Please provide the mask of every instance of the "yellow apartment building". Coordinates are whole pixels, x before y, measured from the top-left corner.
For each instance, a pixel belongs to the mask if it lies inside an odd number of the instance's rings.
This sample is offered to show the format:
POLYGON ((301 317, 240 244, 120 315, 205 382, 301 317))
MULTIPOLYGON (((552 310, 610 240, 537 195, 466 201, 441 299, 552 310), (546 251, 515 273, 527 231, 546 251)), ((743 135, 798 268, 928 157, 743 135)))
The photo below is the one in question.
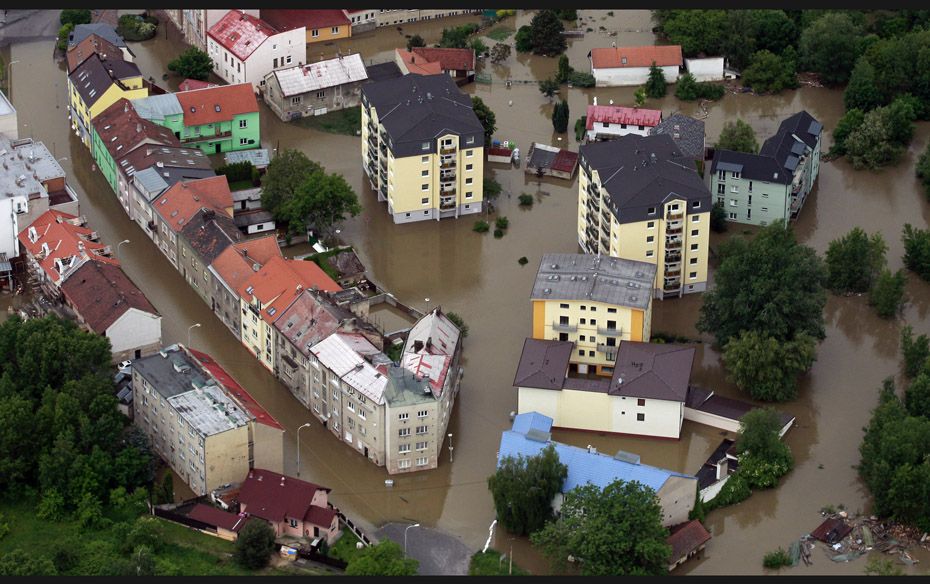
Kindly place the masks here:
POLYGON ((448 75, 411 75, 364 85, 362 89, 361 141, 363 166, 371 186, 378 194, 378 200, 388 202, 388 211, 396 223, 457 217, 481 212, 483 201, 484 130, 473 110, 470 97, 461 91, 448 75))
POLYGON ((552 253, 544 255, 540 263, 531 296, 533 307, 533 338, 541 340, 570 341, 575 344, 569 361, 571 371, 582 374, 591 373, 612 376, 620 341, 649 342, 651 333, 653 287, 657 266, 651 263, 596 255, 552 253))
POLYGON ((351 37, 352 23, 344 10, 340 9, 262 9, 259 14, 261 19, 268 23, 279 32, 285 32, 301 28, 305 29, 307 44, 318 43, 327 43, 337 40, 351 37))
POLYGON ((134 63, 117 59, 102 59, 95 53, 82 63, 68 76, 69 112, 72 127, 86 147, 90 148, 93 133, 92 120, 114 103, 123 97, 132 100, 148 96, 148 89, 144 86, 142 74, 134 63))
POLYGON ((663 298, 707 290, 711 195, 695 169, 693 160, 683 155, 669 135, 648 136, 626 135, 614 140, 583 145, 580 149, 579 197, 577 232, 579 245, 587 253, 647 262, 655 264, 655 297, 663 298))

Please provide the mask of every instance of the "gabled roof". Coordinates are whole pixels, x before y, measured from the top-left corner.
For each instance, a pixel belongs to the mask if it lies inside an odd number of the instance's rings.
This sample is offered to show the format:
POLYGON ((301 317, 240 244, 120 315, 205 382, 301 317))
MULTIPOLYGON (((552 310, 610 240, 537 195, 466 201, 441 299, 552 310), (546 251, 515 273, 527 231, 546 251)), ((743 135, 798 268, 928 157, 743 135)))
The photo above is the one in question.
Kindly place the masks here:
POLYGON ((190 353, 202 367, 221 383, 225 393, 241 405, 260 423, 279 430, 284 430, 283 426, 244 389, 233 377, 208 354, 190 348, 190 353))
POLYGON ((303 27, 309 30, 338 26, 349 26, 351 22, 341 9, 334 9, 312 10, 264 9, 260 11, 260 16, 273 27, 280 31, 287 31, 303 27))
POLYGON ((166 188, 182 180, 193 180, 215 176, 209 159, 201 150, 172 146, 161 146, 153 144, 136 148, 120 159, 118 164, 122 172, 131 177, 144 170, 151 169, 164 180, 166 188))
POLYGON ((554 446, 560 461, 568 467, 568 473, 560 492, 565 493, 578 486, 590 483, 600 488, 605 487, 618 479, 630 482, 635 481, 656 491, 660 490, 670 477, 679 477, 696 481, 695 477, 669 470, 629 461, 553 441, 548 437, 554 420, 535 411, 516 415, 512 430, 505 430, 502 434, 498 455, 498 466, 506 456, 536 456, 550 444, 554 446))
POLYGON ((69 75, 78 66, 93 54, 97 54, 101 58, 105 60, 122 60, 123 56, 122 51, 115 44, 96 34, 90 34, 80 41, 67 49, 66 56, 69 75))
POLYGON ((639 125, 653 127, 660 123, 662 116, 661 110, 605 105, 588 105, 586 115, 586 129, 591 130, 595 122, 615 124, 639 125))
POLYGON ((409 74, 428 75, 437 75, 442 74, 442 68, 440 64, 402 48, 397 48, 395 51, 397 57, 403 64, 409 74))
POLYGON ((354 317, 352 313, 338 306, 311 290, 303 290, 291 304, 274 323, 275 328, 295 347, 305 356, 309 356, 312 347, 339 329, 343 322, 354 317))
POLYGON ((302 290, 315 288, 325 291, 338 291, 342 289, 324 273, 315 263, 301 260, 290 260, 275 256, 252 274, 240 287, 237 294, 248 303, 258 300, 262 307, 259 318, 270 323, 274 323, 302 290))
POLYGON ((674 113, 649 131, 650 135, 661 134, 669 134, 682 154, 696 160, 703 160, 705 144, 705 126, 704 122, 679 113, 674 113))
POLYGON ((667 539, 667 543, 671 546, 672 550, 670 557, 670 563, 675 563, 697 549, 711 539, 711 535, 702 524, 699 520, 695 519, 672 527, 670 529, 670 535, 667 539))
POLYGON ((225 511, 215 507, 201 503, 197 503, 187 514, 188 518, 231 531, 238 532, 245 524, 250 519, 245 515, 239 515, 225 511))
POLYGON ((140 116, 136 111, 131 101, 122 97, 107 108, 93 120, 94 129, 114 161, 118 161, 142 144, 147 144, 169 146, 180 146, 179 140, 171 131, 140 116))
POLYGON ((197 80, 188 78, 183 81, 179 84, 179 92, 212 87, 216 87, 219 85, 205 81, 197 80))
POLYGON ((284 96, 288 97, 337 86, 364 81, 368 78, 367 71, 359 53, 355 53, 331 59, 275 70, 271 73, 276 79, 284 96))
POLYGON ((169 116, 182 114, 183 110, 175 93, 165 93, 132 100, 132 104, 139 116, 151 121, 163 121, 169 116))
POLYGON ((152 206, 174 232, 178 232, 203 208, 213 209, 222 213, 232 206, 232 199, 227 180, 223 174, 218 176, 183 182, 178 182, 154 200, 152 206))
POLYGON ((210 265, 224 250, 240 239, 242 235, 231 218, 223 213, 218 213, 212 209, 202 209, 200 213, 195 214, 184 226, 181 232, 182 236, 206 266, 210 265))
POLYGON ((696 348, 679 345, 621 341, 608 394, 615 395, 685 402, 688 395, 688 387, 696 348))
POLYGON ((113 26, 105 23, 88 23, 86 24, 78 24, 69 35, 69 47, 75 46, 91 35, 96 35, 102 38, 120 48, 126 48, 127 46, 123 38, 118 34, 113 26))
POLYGON ((590 53, 593 69, 613 68, 650 67, 654 61, 658 67, 671 66, 681 66, 683 63, 681 45, 668 45, 664 46, 636 46, 628 47, 594 48, 590 53))
POLYGON ((572 352, 575 344, 570 341, 561 341, 526 338, 524 344, 513 383, 517 387, 524 387, 561 390, 565 381, 572 352))
POLYGON ((411 49, 414 54, 422 57, 431 62, 437 62, 443 71, 467 70, 471 71, 475 70, 475 49, 451 48, 416 47, 411 49))
POLYGON ((233 85, 226 85, 180 92, 175 94, 182 107, 184 115, 184 126, 189 127, 231 120, 237 115, 258 112, 258 105, 251 82, 233 85))
POLYGON ((279 522, 292 518, 304 520, 310 510, 312 501, 317 492, 321 490, 328 492, 332 489, 263 469, 255 468, 250 471, 240 487, 238 498, 241 504, 245 505, 245 512, 268 521, 279 522))
POLYGON ((121 80, 136 77, 141 77, 141 73, 135 64, 119 59, 112 59, 102 60, 99 55, 93 54, 86 59, 71 72, 69 78, 84 103, 89 107, 96 103, 109 87, 115 83, 122 86, 121 80))
POLYGON ((384 394, 388 384, 388 377, 365 358, 376 355, 381 352, 361 334, 336 332, 328 336, 310 348, 310 352, 329 370, 354 389, 378 405, 384 403, 384 394))
POLYGON ((230 10, 208 30, 207 35, 242 61, 246 61, 264 41, 279 33, 272 26, 262 20, 242 11, 236 10, 230 10))
POLYGON ((275 235, 267 235, 262 237, 239 242, 223 250, 211 265, 211 269, 234 291, 239 290, 252 274, 273 257, 282 257, 275 235))
POLYGON ((645 310, 650 305, 657 266, 647 262, 589 254, 552 253, 543 255, 536 276, 531 296, 532 300, 586 300, 645 310))
POLYGON ((392 61, 368 66, 367 65, 366 70, 369 82, 376 82, 399 77, 403 75, 395 62, 392 61))
POLYGON ((42 214, 18 235, 21 245, 34 257, 45 256, 38 262, 53 282, 58 283, 85 260, 90 258, 116 265, 118 261, 105 255, 108 246, 90 239, 96 236, 96 232, 88 228, 78 225, 79 217, 54 210, 49 210, 42 214), (60 272, 55 260, 61 260, 65 266, 60 272), (46 255, 43 243, 48 248, 46 255))
POLYGON ((159 316, 158 312, 141 291, 128 277, 119 266, 99 261, 91 260, 84 263, 62 283, 61 290, 89 327, 95 332, 102 335, 106 333, 107 329, 132 308, 152 315, 159 316))

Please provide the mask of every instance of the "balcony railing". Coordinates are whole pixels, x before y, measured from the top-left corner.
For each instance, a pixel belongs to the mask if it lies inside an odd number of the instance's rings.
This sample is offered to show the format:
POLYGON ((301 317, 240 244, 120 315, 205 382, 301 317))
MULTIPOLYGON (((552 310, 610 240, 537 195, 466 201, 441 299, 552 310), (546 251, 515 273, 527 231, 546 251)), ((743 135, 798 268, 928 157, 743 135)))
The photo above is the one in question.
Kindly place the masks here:
POLYGON ((445 210, 454 209, 456 205, 455 197, 450 198, 441 198, 440 205, 440 209, 445 210))
POLYGON ((665 257, 665 261, 666 265, 677 263, 681 262, 681 253, 677 252, 667 251, 665 257))
POLYGON ((683 227, 681 223, 674 225, 668 225, 666 228, 666 235, 679 235, 682 233, 683 227))
POLYGON ((442 185, 441 188, 441 192, 446 193, 455 193, 456 189, 455 185, 454 184, 450 184, 448 185, 442 185))
POLYGON ((605 253, 609 251, 610 248, 609 239, 601 236, 600 243, 602 247, 605 251, 605 253))
POLYGON ((444 146, 440 148, 440 153, 443 154, 453 154, 457 151, 455 146, 444 146))
POLYGON ((190 136, 185 138, 181 138, 180 141, 183 144, 218 140, 232 137, 232 131, 226 131, 224 132, 216 132, 213 134, 204 134, 197 136, 190 136))
POLYGON ((577 332, 577 325, 565 324, 554 321, 552 325, 553 330, 563 332, 577 332))
POLYGON ((611 337, 619 337, 623 335, 622 328, 604 328, 598 327, 597 331, 599 335, 611 337))
POLYGON ((667 239, 665 246, 667 250, 680 250, 683 241, 679 238, 675 238, 673 239, 667 239))
POLYGON ((672 221, 670 220, 682 219, 684 214, 683 210, 671 211, 671 210, 666 213, 666 220, 672 221))
POLYGON ((596 348, 597 352, 604 353, 608 355, 608 359, 612 359, 615 355, 618 348, 617 346, 613 346, 604 344, 597 344, 596 348))
POLYGON ((665 278, 674 277, 680 277, 681 273, 681 266, 675 267, 668 267, 667 265, 664 274, 665 278))
POLYGON ((455 159, 451 159, 447 161, 441 161, 440 166, 441 169, 448 169, 455 168, 456 164, 455 159))

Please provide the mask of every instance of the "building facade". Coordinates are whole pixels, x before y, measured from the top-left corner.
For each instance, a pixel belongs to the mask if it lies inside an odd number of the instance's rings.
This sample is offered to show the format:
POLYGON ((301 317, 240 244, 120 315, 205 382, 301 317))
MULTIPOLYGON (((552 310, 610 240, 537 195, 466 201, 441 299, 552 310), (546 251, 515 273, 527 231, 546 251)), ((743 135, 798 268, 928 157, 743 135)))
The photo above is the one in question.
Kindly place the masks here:
POLYGON ((388 211, 396 223, 456 217, 478 213, 483 209, 483 194, 484 130, 471 106, 471 99, 459 89, 451 78, 445 75, 407 75, 402 77, 364 85, 362 89, 361 141, 363 166, 371 186, 378 194, 378 200, 388 202, 388 211))
POLYGON ((360 105, 361 87, 369 78, 360 54, 356 53, 327 60, 279 69, 265 75, 263 98, 265 102, 280 119, 287 122, 300 117, 323 114, 360 105))
POLYGON ((595 96, 593 104, 588 106, 586 116, 586 137, 589 141, 610 139, 629 134, 645 136, 662 121, 662 114, 661 110, 598 105, 595 96))
POLYGON ((646 46, 595 48, 588 55, 592 71, 597 87, 631 86, 642 85, 648 80, 650 68, 654 62, 661 69, 667 83, 675 83, 678 79, 683 62, 681 45, 668 45, 664 46, 652 45, 646 46))
POLYGON ((213 287, 210 304, 212 309, 222 323, 226 325, 235 336, 237 340, 241 340, 241 301, 238 293, 252 273, 257 271, 273 257, 282 257, 276 238, 272 235, 236 243, 221 252, 208 268, 212 275, 213 287))
POLYGON ((436 19, 447 17, 481 13, 482 9, 380 9, 376 17, 378 27, 396 25, 436 19))
POLYGON ((167 112, 161 117, 151 119, 156 123, 169 128, 179 139, 182 146, 201 149, 206 155, 260 147, 260 125, 257 101, 251 84, 244 83, 235 85, 218 86, 175 93, 181 113, 167 112))
POLYGON ((122 98, 137 99, 148 95, 148 88, 144 85, 141 73, 135 64, 124 60, 102 60, 97 54, 93 54, 77 67, 68 77, 69 113, 72 128, 86 147, 91 148, 92 130, 92 120, 114 103, 122 98))
POLYGON ((584 252, 653 263, 658 267, 654 287, 659 298, 704 291, 707 285, 707 274, 711 196, 698 175, 693 160, 682 155, 669 135, 641 136, 627 135, 614 140, 582 145, 580 151, 578 226, 578 242, 584 252))
POLYGON ((314 10, 306 9, 297 10, 279 9, 261 9, 260 14, 261 18, 277 30, 282 32, 303 29, 305 33, 305 44, 326 43, 350 37, 352 33, 352 23, 344 10, 338 9, 318 9, 314 10))

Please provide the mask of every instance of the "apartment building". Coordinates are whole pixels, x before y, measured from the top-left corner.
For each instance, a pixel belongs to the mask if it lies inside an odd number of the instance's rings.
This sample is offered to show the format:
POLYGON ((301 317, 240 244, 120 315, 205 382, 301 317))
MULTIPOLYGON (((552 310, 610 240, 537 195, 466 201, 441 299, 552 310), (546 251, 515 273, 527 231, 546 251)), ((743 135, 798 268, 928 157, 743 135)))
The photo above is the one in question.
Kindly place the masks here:
POLYGON ((623 340, 649 342, 651 330, 653 286, 655 281, 656 265, 647 262, 595 255, 575 254, 545 254, 540 263, 531 295, 533 307, 533 338, 575 342, 571 357, 571 370, 583 374, 612 375, 619 346, 623 340))
MULTIPOLYGON (((178 28, 186 41, 190 44, 202 50, 207 51, 207 31, 228 13, 229 9, 164 9, 164 11, 178 28)), ((259 9, 236 9, 249 15, 257 18, 259 14, 259 9)))
POLYGON ((472 108, 471 98, 460 90, 453 79, 446 75, 410 75, 372 83, 362 86, 361 142, 363 166, 371 186, 378 194, 378 200, 387 202, 389 211, 395 223, 456 217, 478 213, 482 210, 483 192, 484 130, 472 108))
POLYGON ((211 208, 203 208, 192 217, 181 230, 178 239, 181 257, 180 272, 187 282, 204 303, 213 309, 213 293, 217 285, 213 273, 208 269, 222 252, 240 240, 242 236, 232 218, 211 208))
POLYGON ((225 248, 213 261, 208 268, 212 276, 213 288, 210 303, 212 309, 222 323, 226 325, 239 341, 241 337, 241 309, 238 291, 252 274, 257 271, 273 257, 282 257, 275 235, 267 236, 238 242, 225 248))
POLYGON ((580 149, 578 224, 578 242, 584 252, 651 263, 657 266, 654 285, 656 297, 661 298, 704 291, 707 285, 711 198, 709 191, 697 173, 693 160, 683 155, 668 134, 648 136, 626 135, 613 140, 582 145, 580 149))
POLYGON ((360 33, 374 30, 377 26, 377 21, 378 9, 363 9, 347 10, 344 11, 350 21, 352 34, 360 33))
POLYGON ((148 89, 143 82, 142 74, 134 63, 119 59, 102 59, 99 54, 94 53, 77 66, 68 77, 69 115, 71 126, 86 147, 91 148, 93 119, 121 98, 134 99, 148 96, 148 89))
POLYGON ((153 449, 186 483, 198 495, 204 495, 224 484, 238 481, 255 467, 283 470, 283 427, 265 411, 208 356, 175 344, 158 353, 133 361, 132 369, 134 421, 150 439, 153 449))
POLYGON ((286 31, 301 30, 305 31, 305 44, 324 43, 350 37, 352 32, 352 23, 345 10, 337 9, 262 9, 259 14, 263 20, 279 31, 286 31))
POLYGON ((268 73, 265 78, 263 98, 266 103, 283 122, 313 115, 322 115, 328 112, 358 106, 360 101, 361 86, 368 81, 368 74, 360 54, 355 53, 348 55, 341 55, 335 58, 301 65, 291 66, 268 73))
POLYGON ((176 269, 180 272, 187 257, 181 255, 179 244, 179 236, 186 224, 205 208, 214 210, 232 217, 233 202, 226 177, 222 175, 196 180, 178 182, 160 195, 152 202, 154 223, 147 233, 176 269))
POLYGON ((377 27, 391 26, 447 17, 481 13, 483 9, 380 9, 376 17, 377 27))
POLYGON ((789 221, 797 218, 819 175, 823 125, 805 111, 801 111, 782 121, 777 132, 764 142, 758 154, 754 154, 717 149, 705 179, 716 202, 724 205, 728 221, 757 225, 766 225, 779 220, 789 221))

